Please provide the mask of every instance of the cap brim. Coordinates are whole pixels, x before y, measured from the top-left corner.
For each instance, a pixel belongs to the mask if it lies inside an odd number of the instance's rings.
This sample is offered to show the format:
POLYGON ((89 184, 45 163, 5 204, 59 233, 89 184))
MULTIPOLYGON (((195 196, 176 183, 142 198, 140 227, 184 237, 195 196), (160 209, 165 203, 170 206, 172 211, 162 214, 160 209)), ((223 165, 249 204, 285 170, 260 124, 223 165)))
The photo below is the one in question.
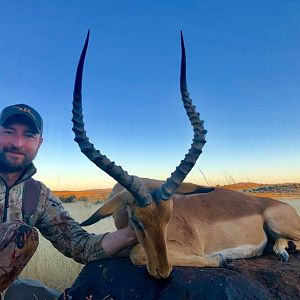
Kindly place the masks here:
POLYGON ((19 111, 15 112, 9 112, 3 116, 2 117, 0 121, 0 125, 2 125, 2 126, 9 121, 10 118, 18 116, 18 115, 24 117, 28 120, 29 120, 31 124, 32 124, 37 133, 41 134, 41 130, 39 128, 36 124, 36 122, 38 122, 34 117, 29 114, 25 112, 19 111))

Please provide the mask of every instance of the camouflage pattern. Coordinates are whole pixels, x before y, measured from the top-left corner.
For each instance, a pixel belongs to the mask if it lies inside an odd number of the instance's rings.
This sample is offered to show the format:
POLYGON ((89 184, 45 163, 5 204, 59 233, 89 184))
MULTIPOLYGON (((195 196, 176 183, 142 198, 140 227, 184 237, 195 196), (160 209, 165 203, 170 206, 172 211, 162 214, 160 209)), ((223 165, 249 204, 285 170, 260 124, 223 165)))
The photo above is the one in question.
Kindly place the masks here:
MULTIPOLYGON (((88 233, 80 227, 79 223, 75 221, 63 207, 61 202, 44 184, 40 182, 41 189, 39 203, 36 211, 31 217, 27 226, 37 237, 37 231, 32 229, 35 227, 40 231, 42 235, 52 243, 54 247, 67 257, 71 257, 77 262, 85 264, 91 261, 108 257, 104 251, 101 242, 104 234, 97 235, 88 233)), ((8 258, 9 254, 2 255, 3 251, 7 251, 7 253, 14 253, 14 249, 21 250, 13 245, 13 238, 18 237, 17 233, 11 233, 17 228, 8 226, 8 233, 6 233, 5 224, 22 224, 21 228, 26 225, 23 223, 22 206, 22 197, 24 185, 24 181, 30 178, 36 171, 33 163, 21 179, 13 186, 9 188, 0 176, 0 224, 4 229, 0 231, 1 248, 0 253, 0 269, 4 269, 8 266, 19 268, 18 266, 12 265, 12 261, 8 258), (5 200, 8 200, 7 214, 5 219, 5 200), (10 237, 11 244, 7 244, 6 237, 10 237), (6 250, 4 249, 10 247, 6 250)), ((24 267, 29 259, 24 259, 22 266, 24 267)), ((17 242, 15 239, 15 246, 17 242)))
POLYGON ((28 262, 36 250, 38 245, 38 233, 36 229, 20 221, 17 220, 13 222, 7 222, 0 224, 0 291, 5 290, 14 280, 21 272, 28 262))

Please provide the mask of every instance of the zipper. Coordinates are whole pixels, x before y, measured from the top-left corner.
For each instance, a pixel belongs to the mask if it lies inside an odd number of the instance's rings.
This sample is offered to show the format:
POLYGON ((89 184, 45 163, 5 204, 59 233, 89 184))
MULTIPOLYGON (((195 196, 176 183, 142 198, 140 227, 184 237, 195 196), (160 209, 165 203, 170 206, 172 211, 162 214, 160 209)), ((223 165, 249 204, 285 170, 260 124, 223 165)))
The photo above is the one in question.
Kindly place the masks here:
POLYGON ((4 184, 5 186, 5 195, 4 206, 2 218, 2 222, 6 222, 7 218, 7 209, 9 205, 9 195, 10 189, 7 184, 5 180, 0 176, 0 178, 4 184))
POLYGON ((10 188, 6 185, 5 201, 4 204, 3 218, 3 222, 6 222, 7 218, 7 211, 9 204, 9 196, 10 188))

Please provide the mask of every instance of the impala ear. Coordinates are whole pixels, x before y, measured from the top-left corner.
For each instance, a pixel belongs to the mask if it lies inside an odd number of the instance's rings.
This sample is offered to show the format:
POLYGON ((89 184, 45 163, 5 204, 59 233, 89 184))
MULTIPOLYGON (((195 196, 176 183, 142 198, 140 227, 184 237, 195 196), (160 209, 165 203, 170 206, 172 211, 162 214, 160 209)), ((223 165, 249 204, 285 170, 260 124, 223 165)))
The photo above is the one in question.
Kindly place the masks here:
POLYGON ((114 196, 110 199, 100 208, 91 216, 80 224, 82 226, 88 226, 93 224, 104 218, 108 217, 121 208, 126 206, 128 201, 129 195, 130 195, 125 189, 114 196))

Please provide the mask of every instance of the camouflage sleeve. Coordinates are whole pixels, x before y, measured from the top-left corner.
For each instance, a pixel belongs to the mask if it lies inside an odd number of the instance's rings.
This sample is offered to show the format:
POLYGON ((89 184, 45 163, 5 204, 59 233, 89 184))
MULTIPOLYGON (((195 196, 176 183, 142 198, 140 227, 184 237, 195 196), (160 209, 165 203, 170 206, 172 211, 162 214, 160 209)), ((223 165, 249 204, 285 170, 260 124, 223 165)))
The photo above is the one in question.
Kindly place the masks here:
POLYGON ((53 195, 51 191, 47 189, 46 201, 44 209, 36 226, 40 231, 44 237, 50 241, 56 249, 66 256, 72 258, 77 262, 85 264, 91 261, 108 257, 108 256, 104 251, 102 245, 102 239, 105 234, 101 234, 97 235, 88 233, 80 227, 79 223, 75 221, 63 207, 61 202, 57 197, 53 195))

